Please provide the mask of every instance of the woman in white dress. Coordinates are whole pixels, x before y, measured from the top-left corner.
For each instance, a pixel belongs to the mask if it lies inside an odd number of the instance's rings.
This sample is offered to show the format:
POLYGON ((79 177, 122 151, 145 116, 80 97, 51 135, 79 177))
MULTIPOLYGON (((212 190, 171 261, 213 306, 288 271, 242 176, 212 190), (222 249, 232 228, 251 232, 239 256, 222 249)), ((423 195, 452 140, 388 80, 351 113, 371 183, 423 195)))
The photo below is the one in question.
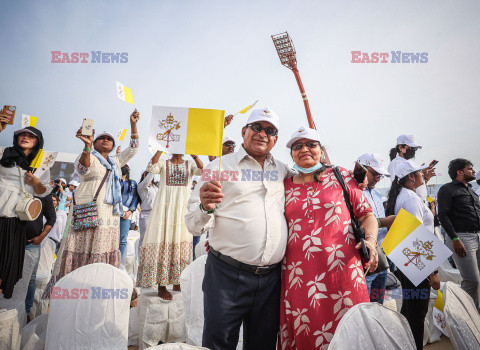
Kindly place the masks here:
MULTIPOLYGON (((43 137, 41 131, 33 127, 28 127, 14 132, 13 147, 0 147, 0 289, 6 299, 11 298, 15 284, 22 276, 26 242, 26 224, 18 218, 15 208, 21 196, 21 176, 24 182, 26 191, 35 196, 43 197, 49 194, 51 190, 49 183, 50 179, 49 169, 45 170, 38 179, 31 171, 30 165, 39 150, 43 148, 43 137)), ((0 130, 4 129, 3 124, 0 130)))
POLYGON ((174 291, 180 291, 179 277, 182 271, 192 260, 192 236, 187 230, 184 218, 186 213, 188 200, 190 196, 192 179, 194 175, 200 175, 203 165, 197 155, 191 155, 195 162, 183 161, 183 154, 173 154, 171 160, 159 160, 161 154, 159 150, 153 157, 147 169, 149 173, 160 174, 159 190, 156 196, 141 249, 137 281, 138 287, 149 288, 158 284, 158 295, 165 300, 172 300, 172 295, 165 287, 170 284, 174 285, 174 291))
POLYGON ((53 285, 62 277, 80 267, 94 263, 105 263, 118 267, 120 262, 119 242, 120 238, 120 218, 123 213, 120 179, 121 175, 120 168, 130 160, 138 151, 138 143, 137 122, 140 114, 136 110, 130 115, 131 133, 130 147, 118 154, 110 156, 110 152, 114 149, 114 136, 105 132, 96 136, 85 136, 81 134, 81 129, 77 131, 76 137, 84 142, 85 148, 75 163, 75 168, 81 179, 80 184, 75 193, 69 213, 69 219, 68 235, 65 240, 59 272, 56 276, 52 276, 49 286, 44 293, 44 297, 49 297, 53 285), (110 172, 99 193, 97 200, 98 224, 96 228, 75 231, 72 216, 74 205, 78 205, 92 202, 93 198, 106 174, 108 169, 110 172))

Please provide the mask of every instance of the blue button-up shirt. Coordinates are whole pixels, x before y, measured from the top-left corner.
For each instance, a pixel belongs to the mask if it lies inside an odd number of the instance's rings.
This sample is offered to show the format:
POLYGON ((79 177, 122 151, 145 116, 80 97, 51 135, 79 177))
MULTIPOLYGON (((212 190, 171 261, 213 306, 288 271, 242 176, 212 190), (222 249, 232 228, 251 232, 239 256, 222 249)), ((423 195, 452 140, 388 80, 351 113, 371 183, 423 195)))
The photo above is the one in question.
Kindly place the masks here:
POLYGON ((134 180, 130 180, 131 182, 131 190, 129 193, 128 189, 129 185, 128 181, 123 182, 125 181, 120 180, 122 189, 122 203, 124 207, 128 207, 129 210, 133 212, 137 209, 138 200, 137 185, 136 181, 134 180))
MULTIPOLYGON (((381 194, 375 189, 371 189, 367 188, 364 192, 364 194, 368 200, 373 210, 373 212, 376 218, 382 218, 386 217, 384 208, 381 194)), ((389 229, 383 227, 378 230, 378 238, 377 236, 378 245, 381 245, 389 229)))

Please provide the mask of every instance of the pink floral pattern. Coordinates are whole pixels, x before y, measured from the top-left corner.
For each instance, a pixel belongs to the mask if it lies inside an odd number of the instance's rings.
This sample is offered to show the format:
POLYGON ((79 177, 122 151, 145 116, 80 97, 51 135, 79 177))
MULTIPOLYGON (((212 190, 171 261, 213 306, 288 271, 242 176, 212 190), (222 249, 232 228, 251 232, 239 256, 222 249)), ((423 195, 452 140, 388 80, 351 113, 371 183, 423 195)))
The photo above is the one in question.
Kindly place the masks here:
MULTIPOLYGON (((318 183, 294 184, 291 178, 285 179, 286 201, 285 213, 289 229, 289 234, 286 253, 282 268, 282 296, 280 322, 279 349, 327 349, 341 317, 354 305, 369 300, 361 259, 356 249, 349 212, 344 202, 342 189, 330 168, 320 178, 318 183)), ((347 184, 356 217, 361 218, 372 210, 363 194, 351 177, 345 169, 341 170, 347 184)))

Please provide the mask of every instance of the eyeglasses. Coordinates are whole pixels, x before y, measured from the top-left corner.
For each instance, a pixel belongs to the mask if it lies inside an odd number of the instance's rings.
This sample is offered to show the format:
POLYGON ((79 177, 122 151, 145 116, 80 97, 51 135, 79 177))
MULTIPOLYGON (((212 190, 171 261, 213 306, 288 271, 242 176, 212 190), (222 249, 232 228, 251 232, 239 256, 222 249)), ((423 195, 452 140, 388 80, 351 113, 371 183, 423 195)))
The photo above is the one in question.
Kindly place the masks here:
POLYGON ((223 144, 224 146, 229 148, 232 147, 230 148, 235 148, 236 144, 235 146, 235 143, 229 142, 227 142, 223 144))
POLYGON ((377 173, 379 172, 374 172, 369 169, 368 167, 367 170, 367 171, 371 173, 374 178, 374 179, 379 180, 381 180, 384 176, 384 175, 377 173))
POLYGON ((292 150, 297 151, 301 150, 305 144, 307 148, 311 149, 315 148, 320 145, 319 144, 318 142, 310 141, 303 143, 297 143, 292 146, 292 150))
POLYGON ((263 127, 259 124, 247 124, 246 127, 250 127, 251 129, 257 133, 259 133, 263 130, 265 130, 265 134, 268 136, 276 136, 278 135, 278 131, 276 128, 272 127, 263 127))

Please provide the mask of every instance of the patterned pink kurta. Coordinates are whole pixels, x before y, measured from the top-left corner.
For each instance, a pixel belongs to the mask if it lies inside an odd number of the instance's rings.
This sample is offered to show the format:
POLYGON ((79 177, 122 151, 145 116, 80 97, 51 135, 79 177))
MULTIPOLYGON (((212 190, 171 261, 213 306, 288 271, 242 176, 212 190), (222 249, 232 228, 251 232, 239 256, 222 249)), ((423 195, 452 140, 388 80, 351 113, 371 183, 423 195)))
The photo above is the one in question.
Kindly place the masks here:
MULTIPOLYGON (((349 308, 356 304, 370 301, 359 254, 356 249, 349 212, 345 204, 341 187, 330 168, 320 178, 320 182, 301 184, 294 184, 290 177, 285 180, 286 217, 289 229, 289 234, 285 258, 282 268, 282 282, 280 320, 280 338, 279 349, 326 349, 332 338, 339 321, 349 308)), ((360 218, 373 210, 356 183, 345 169, 341 168, 349 192, 356 217, 360 218)))

